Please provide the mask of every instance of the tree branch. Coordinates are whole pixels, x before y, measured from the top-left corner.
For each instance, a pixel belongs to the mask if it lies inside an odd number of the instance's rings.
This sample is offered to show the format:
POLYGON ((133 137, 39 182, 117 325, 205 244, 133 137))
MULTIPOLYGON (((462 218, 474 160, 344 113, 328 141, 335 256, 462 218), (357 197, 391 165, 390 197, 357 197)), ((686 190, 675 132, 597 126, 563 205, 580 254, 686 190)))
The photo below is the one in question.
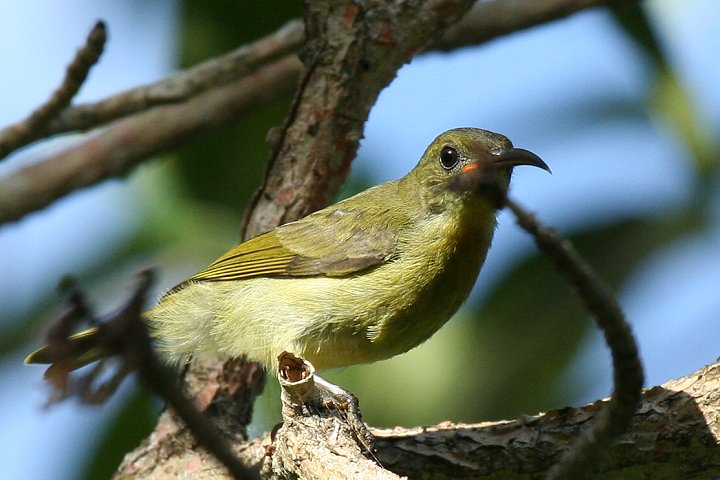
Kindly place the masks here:
MULTIPOLYGON (((525 416, 517 420, 463 424, 443 423, 433 426, 411 428, 373 429, 377 457, 384 468, 398 475, 424 479, 473 478, 524 480, 545 478, 548 471, 588 428, 607 403, 607 399, 577 408, 564 408, 533 416, 525 416)), ((720 476, 720 363, 716 362, 691 374, 644 391, 638 408, 631 421, 631 427, 609 451, 593 479, 652 478, 656 480, 703 480, 720 476)), ((173 450, 167 437, 155 434, 148 441, 126 457, 116 477, 132 474, 137 478, 175 478, 184 472, 192 472, 198 480, 228 478, 218 473, 219 464, 213 456, 200 449, 173 450), (174 451, 175 455, 161 454, 174 451)), ((271 433, 249 442, 238 442, 233 445, 235 452, 247 467, 258 470, 269 455, 273 455, 271 433)), ((316 462, 336 462, 340 459, 333 451, 321 458, 316 462)), ((334 439, 331 434, 329 448, 336 442, 345 445, 351 438, 334 439)), ((179 427, 175 426, 168 436, 177 436, 179 427)))
POLYGON ((273 432, 273 443, 263 468, 263 473, 274 478, 333 479, 337 478, 360 479, 399 479, 397 475, 382 468, 373 453, 372 435, 360 418, 357 399, 350 393, 316 375, 311 364, 287 352, 283 352, 278 358, 283 420, 282 425, 273 432))
POLYGON ((532 235, 541 252, 550 259, 559 271, 563 274, 594 318, 603 333, 613 359, 614 389, 612 398, 607 406, 597 417, 592 427, 576 443, 550 472, 549 480, 582 478, 588 475, 620 434, 627 430, 640 398, 644 375, 636 344, 630 327, 616 298, 574 248, 570 242, 561 238, 556 232, 542 225, 531 215, 510 199, 506 199, 506 204, 515 215, 519 225, 532 235))
POLYGON ((297 70, 299 62, 295 58, 286 57, 238 81, 196 96, 184 103, 160 106, 117 122, 110 127, 86 139, 76 146, 42 160, 35 162, 4 178, 0 178, 0 223, 17 220, 28 213, 46 206, 66 194, 109 178, 123 175, 143 160, 154 154, 176 147, 190 137, 238 117, 248 109, 261 104, 281 90, 290 90, 295 84, 293 73, 297 70))
MULTIPOLYGON (((433 427, 376 431, 376 446, 383 465, 396 473, 414 478, 421 476, 425 478, 479 478, 527 479, 542 478, 563 453, 575 443, 608 402, 604 400, 579 408, 566 408, 516 420, 468 425, 443 424, 433 427)), ((615 446, 608 449, 608 454, 599 471, 593 478, 651 478, 661 480, 715 478, 720 472, 720 411, 717 406, 720 389, 720 363, 715 363, 687 376, 644 391, 639 407, 632 418, 631 427, 615 446)))
POLYGON ((365 121, 380 92, 394 77, 398 69, 429 43, 442 35, 451 24, 460 19, 472 4, 472 0, 411 0, 390 2, 367 0, 351 2, 307 2, 305 23, 308 41, 301 55, 305 68, 300 88, 271 154, 264 184, 251 202, 245 236, 254 236, 285 222, 299 218, 330 203, 344 182, 358 147, 365 121))
POLYGON ((236 457, 228 439, 209 417, 201 413, 189 398, 184 395, 176 383, 173 375, 162 364, 154 352, 151 339, 141 315, 145 291, 149 285, 151 275, 148 271, 141 273, 141 282, 129 306, 127 313, 121 318, 122 352, 128 362, 138 373, 140 378, 147 387, 163 398, 187 427, 197 444, 208 450, 227 470, 234 479, 250 479, 259 478, 257 471, 247 466, 236 457))
POLYGON ((535 26, 564 18, 579 11, 597 7, 601 7, 618 2, 611 0, 538 0, 534 1, 520 0, 500 0, 489 2, 477 2, 464 18, 450 29, 446 33, 436 44, 432 44, 431 48, 446 51, 468 46, 478 45, 509 33, 516 32, 535 26))
POLYGON ((92 66, 96 64, 102 54, 106 40, 106 28, 103 22, 99 20, 91 30, 84 46, 80 48, 67 68, 62 83, 46 102, 36 110, 26 119, 0 131, 0 160, 13 151, 45 135, 49 129, 49 124, 62 110, 66 108, 82 86, 92 66))
MULTIPOLYGON (((179 72, 157 82, 120 93, 98 102, 81 105, 66 109, 49 126, 49 133, 55 134, 79 130, 86 130, 135 113, 160 105, 183 102, 211 89, 221 87, 253 74, 263 67, 271 63, 289 63, 287 56, 296 52, 301 46, 304 39, 304 29, 301 20, 292 20, 275 32, 248 45, 242 46, 227 54, 206 61, 184 71, 179 72)), ((289 77, 297 76, 300 70, 299 61, 294 71, 284 73, 289 77)), ((278 94, 287 91, 284 87, 273 84, 278 94)), ((263 91, 267 91, 263 86, 259 86, 263 91)))
POLYGON ((29 356, 40 355, 51 364, 44 376, 53 386, 50 403, 55 403, 75 395, 81 402, 96 404, 105 402, 129 373, 136 372, 145 386, 165 400, 172 410, 172 415, 178 416, 187 432, 176 438, 176 442, 185 444, 187 448, 195 448, 200 445, 221 462, 230 474, 237 479, 258 479, 258 471, 248 467, 236 457, 228 439, 208 416, 200 413, 191 400, 182 393, 176 381, 175 375, 164 366, 155 353, 147 326, 142 316, 142 309, 146 302, 146 295, 152 280, 152 274, 148 269, 139 273, 139 280, 134 292, 121 308, 99 321, 87 307, 81 291, 73 286, 69 293, 68 306, 52 323, 48 333, 48 345, 29 356), (86 338, 93 338, 94 348, 107 354, 92 369, 84 373, 73 372, 78 366, 78 358, 90 352, 81 340, 74 340, 70 335, 83 322, 91 323, 92 327, 81 334, 86 338), (108 363, 118 363, 117 367, 109 374, 108 363))

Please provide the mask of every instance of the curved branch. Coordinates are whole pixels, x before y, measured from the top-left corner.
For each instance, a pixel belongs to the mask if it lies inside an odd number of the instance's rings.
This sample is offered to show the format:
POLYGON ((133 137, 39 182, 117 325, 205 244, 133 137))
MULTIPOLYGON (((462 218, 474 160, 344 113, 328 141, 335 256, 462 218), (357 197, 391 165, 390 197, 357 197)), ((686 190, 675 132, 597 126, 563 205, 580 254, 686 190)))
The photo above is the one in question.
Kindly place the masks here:
POLYGON ((612 399, 597 417, 591 428, 585 433, 550 472, 548 478, 553 480, 581 478, 593 469, 619 435, 627 430, 640 398, 644 377, 637 346, 630 327, 620 306, 614 295, 597 277, 593 270, 568 241, 563 239, 552 230, 542 225, 530 214, 526 212, 513 201, 507 198, 506 203, 515 215, 519 225, 532 235, 538 247, 565 277, 583 302, 587 311, 592 314, 603 333, 612 355, 614 375, 614 389, 612 399))

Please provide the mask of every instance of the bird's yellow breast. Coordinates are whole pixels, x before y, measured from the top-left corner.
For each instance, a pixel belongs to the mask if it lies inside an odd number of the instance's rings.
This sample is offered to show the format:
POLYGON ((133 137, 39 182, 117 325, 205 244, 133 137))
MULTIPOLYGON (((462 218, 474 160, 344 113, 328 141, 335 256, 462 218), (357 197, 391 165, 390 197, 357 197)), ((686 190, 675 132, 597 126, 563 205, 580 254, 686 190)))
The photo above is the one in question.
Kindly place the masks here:
MULTIPOLYGON (((393 306, 393 314, 386 317, 375 315, 377 321, 369 325, 368 334, 373 343, 372 351, 389 357, 406 351, 422 343, 438 330, 457 310, 469 295, 484 261, 495 226, 494 211, 478 204, 475 208, 466 208, 461 213, 461 217, 450 220, 442 215, 437 215, 418 225, 413 238, 407 240, 397 261, 397 275, 388 275, 395 278, 395 286, 388 300, 393 306)), ((383 268, 393 268, 392 263, 383 268)))

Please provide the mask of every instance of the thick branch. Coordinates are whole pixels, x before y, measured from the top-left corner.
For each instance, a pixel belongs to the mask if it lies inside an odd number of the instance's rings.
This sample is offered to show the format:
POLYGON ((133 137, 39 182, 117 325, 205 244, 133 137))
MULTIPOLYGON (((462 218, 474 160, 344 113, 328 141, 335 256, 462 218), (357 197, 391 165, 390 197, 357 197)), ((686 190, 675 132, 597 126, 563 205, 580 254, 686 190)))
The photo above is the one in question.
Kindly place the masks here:
MULTIPOLYGON (((398 473, 413 477, 432 472, 431 478, 462 477, 517 479, 543 478, 544 474, 586 429, 605 403, 597 402, 581 408, 567 408, 508 422, 496 422, 474 425, 447 425, 406 431, 396 430, 378 433, 376 440, 380 459, 386 467, 398 473)), ((720 471, 720 364, 716 363, 687 376, 645 391, 629 430, 610 451, 595 478, 707 479, 716 477, 720 471)))
POLYGON ((373 454, 372 435, 360 418, 357 399, 350 393, 316 375, 311 364, 285 351, 279 358, 279 379, 282 390, 281 395, 283 423, 273 434, 272 455, 267 457, 263 467, 264 476, 273 478, 332 479, 340 478, 359 479, 397 480, 398 476, 382 468, 373 454))
POLYGON ((278 133, 277 142, 270 159, 264 184, 251 203, 245 236, 254 236, 285 222, 299 218, 330 203, 339 190, 349 171, 350 163, 355 156, 367 117, 380 92, 394 77, 398 69, 430 42, 440 37, 448 26, 458 20, 471 6, 473 0, 411 0, 390 2, 374 0, 365 1, 313 2, 306 3, 306 32, 308 40, 302 56, 305 69, 300 87, 283 129, 278 133))
MULTIPOLYGON (((474 424, 446 424, 408 429, 374 430, 376 455, 384 467, 394 473, 412 478, 439 479, 449 478, 524 479, 542 479, 565 451, 582 435, 605 405, 604 401, 577 408, 565 408, 515 420, 474 424)), ((655 480, 703 480, 720 476, 720 363, 715 363, 687 376, 644 391, 639 408, 633 417, 630 429, 609 452, 593 479, 648 478, 655 480)), ((219 465, 212 456, 197 448, 189 449, 159 461, 160 453, 171 448, 159 435, 153 435, 148 443, 127 456, 118 477, 130 472, 140 478, 176 478, 182 472, 193 471, 197 479, 228 478, 218 475, 219 465)), ((235 451, 249 468, 259 469, 271 443, 270 434, 252 441, 235 443, 235 451)), ((344 445, 353 440, 348 433, 345 438, 330 440, 329 450, 335 442, 344 445)), ((317 461, 338 462, 338 456, 331 451, 326 458, 317 461)), ((299 438, 295 443, 312 440, 299 438)))

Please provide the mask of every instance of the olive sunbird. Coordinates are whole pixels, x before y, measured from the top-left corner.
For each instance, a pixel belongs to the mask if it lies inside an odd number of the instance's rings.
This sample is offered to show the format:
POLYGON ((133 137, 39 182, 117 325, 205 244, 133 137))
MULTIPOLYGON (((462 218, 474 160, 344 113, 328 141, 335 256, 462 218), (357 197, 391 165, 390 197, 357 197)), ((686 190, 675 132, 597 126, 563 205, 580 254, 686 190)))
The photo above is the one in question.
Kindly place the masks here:
MULTIPOLYGON (((516 148, 502 135, 474 128, 459 128, 442 133, 428 146, 416 167, 402 179, 375 186, 294 222, 287 223, 238 245, 205 269, 168 291, 155 307, 143 313, 158 350, 173 362, 191 355, 229 357, 244 355, 269 367, 276 366, 279 353, 290 352, 311 362, 318 370, 390 358, 423 343, 447 321, 468 297, 485 259, 496 225, 496 212, 501 208, 513 167, 524 164, 550 170, 540 158, 529 151, 516 148)), ((72 367, 77 368, 107 355, 96 343, 97 325, 68 338, 77 355, 72 367)), ((24 361, 29 364, 54 362, 47 346, 32 352, 24 361)))

